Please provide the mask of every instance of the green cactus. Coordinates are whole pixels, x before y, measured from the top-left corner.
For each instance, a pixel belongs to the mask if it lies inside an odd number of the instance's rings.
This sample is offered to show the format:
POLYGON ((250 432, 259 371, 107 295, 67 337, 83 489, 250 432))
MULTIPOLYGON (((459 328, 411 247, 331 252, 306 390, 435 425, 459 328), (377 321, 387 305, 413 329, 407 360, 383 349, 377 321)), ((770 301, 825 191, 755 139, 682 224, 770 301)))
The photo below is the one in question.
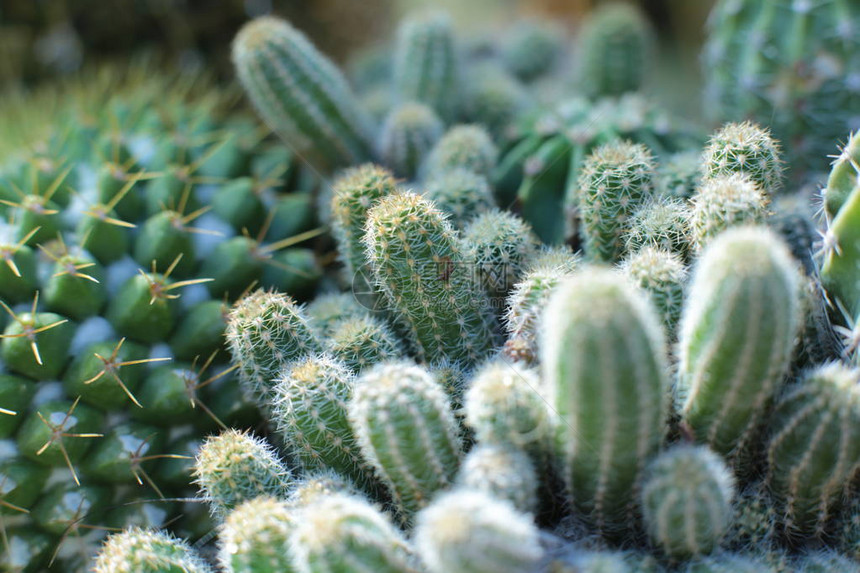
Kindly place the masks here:
POLYGON ((485 128, 479 125, 471 124, 462 124, 451 127, 435 145, 426 159, 423 168, 425 178, 435 175, 443 171, 459 167, 468 169, 477 174, 489 177, 496 165, 498 158, 498 150, 485 128))
POLYGON ((734 477, 720 457, 703 446, 678 446, 660 455, 651 462, 642 490, 642 505, 644 520, 651 539, 669 556, 676 559, 711 553, 717 547, 729 524, 732 514, 731 504, 735 491, 734 477))
POLYGON ((761 412, 769 406, 787 371, 800 319, 800 295, 797 269, 785 245, 767 228, 741 227, 726 232, 714 239, 701 255, 691 282, 679 330, 679 372, 676 387, 676 398, 684 423, 698 442, 707 444, 715 451, 739 463, 739 455, 755 444, 755 437, 762 421, 761 412))
POLYGON ((860 161, 860 135, 852 132, 847 142, 835 159, 823 193, 825 213, 830 220, 834 219, 851 196, 853 191, 860 185, 860 171, 856 166, 860 161))
POLYGON ((580 73, 580 79, 590 97, 618 96, 628 92, 638 91, 648 79, 654 50, 653 30, 642 12, 631 4, 616 2, 596 9, 584 24, 580 37, 579 45, 582 61, 580 73))
POLYGON ((538 502, 537 492, 538 486, 537 474, 531 461, 527 454, 514 448, 492 444, 475 446, 465 458, 457 478, 457 487, 483 492, 496 499, 510 502, 519 512, 532 513, 537 510, 538 502))
POLYGON ((727 229, 738 225, 762 223, 767 213, 768 198, 757 185, 743 174, 733 174, 712 179, 704 182, 691 200, 690 227, 690 236, 694 252, 698 253, 715 237, 727 229))
POLYGON ((651 247, 677 254, 684 262, 690 258, 690 209, 682 200, 671 197, 660 196, 644 203, 630 218, 629 225, 625 232, 625 250, 630 255, 634 255, 642 249, 647 247, 651 247))
POLYGON ((808 372, 801 384, 789 388, 776 405, 767 442, 768 484, 776 502, 782 526, 789 537, 798 539, 822 535, 829 516, 836 513, 841 502, 843 488, 847 486, 860 462, 860 443, 854 441, 860 410, 855 388, 860 374, 857 370, 837 363, 830 363, 808 372))
POLYGON ((383 125, 379 141, 379 155, 382 160, 397 175, 411 180, 416 177, 422 161, 444 133, 444 125, 432 108, 425 104, 414 102, 405 102, 390 112, 383 125))
POLYGON ((774 547, 777 536, 776 526, 778 522, 776 509, 766 484, 762 481, 753 481, 737 495, 733 504, 733 516, 724 539, 724 546, 736 550, 747 548, 754 548, 765 550, 774 547))
POLYGON ((93 566, 93 573, 161 573, 179 571, 186 573, 211 573, 213 570, 190 546, 167 533, 136 528, 131 529, 110 536, 100 550, 93 566))
POLYGON ((535 106, 532 95, 527 88, 495 62, 483 62, 472 65, 468 70, 470 80, 464 88, 462 107, 462 115, 466 121, 484 126, 496 142, 501 145, 516 135, 518 120, 535 106))
POLYGON ((860 70, 856 29, 860 24, 860 7, 854 3, 813 0, 801 2, 786 0, 739 2, 735 0, 721 0, 716 5, 709 21, 707 42, 704 49, 703 66, 706 82, 706 108, 714 118, 723 121, 738 121, 746 118, 772 126, 775 137, 786 145, 788 160, 796 176, 827 170, 827 156, 835 142, 855 124, 859 93, 856 78, 860 70))
POLYGON ((625 253, 623 235, 629 219, 641 204, 653 194, 654 159, 646 147, 628 142, 605 144, 596 149, 588 158, 583 166, 578 185, 577 207, 582 221, 581 233, 587 256, 596 261, 613 262, 621 259, 625 253))
POLYGON ((545 310, 542 329, 541 362, 544 382, 549 391, 549 401, 557 415, 556 443, 561 471, 578 512, 602 532, 613 535, 630 527, 630 516, 635 514, 635 500, 647 459, 660 448, 668 408, 668 388, 666 348, 659 317, 646 298, 620 275, 606 269, 593 267, 580 270, 557 288, 545 310))
POLYGON ((809 551, 800 558, 795 565, 797 573, 828 573, 833 571, 837 571, 847 573, 856 573, 860 572, 860 566, 854 561, 832 550, 823 550, 819 551, 809 551))
POLYGON ((645 247, 629 257, 622 262, 622 270, 631 278, 635 284, 647 292, 654 306, 658 311, 666 332, 670 338, 674 338, 675 331, 682 312, 686 284, 687 272, 682 260, 676 254, 651 247, 645 247))
POLYGON ((368 314, 367 309, 360 305, 352 293, 325 293, 318 296, 308 304, 305 310, 309 320, 309 327, 319 340, 327 340, 343 321, 366 318, 368 314))
POLYGON ((552 564, 552 571, 560 573, 634 573, 635 569, 630 565, 626 555, 619 552, 594 550, 577 551, 556 560, 552 564))
POLYGON ((297 571, 304 573, 350 573, 357 570, 375 571, 381 573, 418 573, 419 569, 411 548, 400 532, 389 521, 386 517, 366 502, 353 496, 335 493, 308 505, 298 516, 291 544, 297 571))
POLYGON ((782 188, 783 165, 779 145, 771 136, 769 131, 751 122, 728 123, 713 135, 705 148, 703 161, 705 181, 733 174, 741 174, 746 176, 762 190, 767 196, 772 197, 782 188))
POLYGON ((488 299, 475 289, 472 269, 468 266, 454 231, 445 220, 444 215, 425 199, 408 192, 386 197, 369 211, 364 240, 377 288, 384 294, 392 310, 408 330, 410 337, 418 347, 421 356, 430 362, 445 358, 474 364, 489 353, 496 339, 493 313, 488 299))
POLYGON ((403 102, 414 101, 422 103, 433 109, 441 117, 449 121, 456 115, 458 106, 458 61, 450 18, 443 12, 428 11, 412 15, 403 20, 398 27, 394 54, 393 75, 394 90, 399 101, 403 102))
POLYGON ((657 191, 661 194, 680 199, 689 199, 700 185, 703 175, 702 155, 697 149, 674 153, 663 159, 657 169, 655 184, 657 191))
POLYGON ((519 79, 526 82, 531 82, 547 74, 553 67, 562 55, 564 51, 564 38, 561 30, 549 21, 532 20, 519 23, 506 35, 501 55, 502 60, 506 68, 519 79))
POLYGON ((460 463, 462 445, 457 424, 444 389, 422 368, 405 362, 380 365, 361 375, 356 383, 353 395, 348 407, 349 419, 363 456, 389 490, 402 518, 408 522, 415 512, 425 506, 436 492, 452 484, 460 463))
POLYGON ((729 553, 721 553, 714 555, 705 557, 689 562, 683 570, 684 573, 763 573, 771 570, 766 564, 749 556, 741 554, 729 553))
POLYGON ((446 573, 452 571, 467 573, 517 573, 534 570, 542 558, 543 550, 539 542, 538 531, 528 516, 517 511, 509 503, 495 499, 482 492, 463 490, 444 494, 419 513, 416 522, 415 541, 418 552, 431 573, 446 573))
POLYGON ((319 499, 335 494, 345 494, 359 497, 362 495, 355 484, 341 474, 329 469, 307 472, 303 478, 295 484, 289 496, 288 500, 292 507, 297 508, 307 506, 319 499))
POLYGON ((231 511, 226 517, 219 531, 219 561, 224 570, 230 573, 287 573, 295 570, 290 551, 291 536, 296 526, 295 513, 286 502, 272 497, 261 496, 244 502, 231 511))
POLYGON ((437 208, 449 215, 449 220, 454 227, 462 229, 474 218, 495 208, 495 203, 490 186, 485 176, 476 173, 465 167, 455 167, 440 171, 429 176, 425 183, 424 195, 427 199, 432 200, 437 208))
POLYGON ((373 149, 371 141, 372 121, 359 105, 345 79, 335 65, 318 51, 302 33, 285 21, 271 17, 262 17, 249 22, 237 35, 233 43, 232 55, 237 74, 248 96, 266 123, 305 159, 325 170, 360 162, 371 158, 373 149))
POLYGON ((379 320, 369 316, 360 316, 355 318, 341 321, 326 342, 326 349, 332 356, 340 361, 349 369, 359 374, 364 370, 378 363, 403 358, 404 352, 400 342, 391 328, 379 320))

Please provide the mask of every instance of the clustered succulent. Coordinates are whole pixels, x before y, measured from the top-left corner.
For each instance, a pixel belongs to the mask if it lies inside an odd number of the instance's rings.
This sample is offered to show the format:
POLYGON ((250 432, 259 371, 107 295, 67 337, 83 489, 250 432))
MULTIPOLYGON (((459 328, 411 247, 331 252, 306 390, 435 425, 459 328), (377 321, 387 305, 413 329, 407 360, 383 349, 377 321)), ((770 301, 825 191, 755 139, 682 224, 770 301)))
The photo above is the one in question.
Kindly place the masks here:
POLYGON ((8 315, 0 344, 0 495, 4 572, 92 566, 92 571, 300 573, 764 572, 860 571, 860 483, 860 289, 860 139, 847 140, 820 195, 820 218, 807 207, 814 172, 860 116, 855 77, 860 58, 846 33, 795 39, 791 63, 817 52, 818 74, 838 65, 844 72, 816 85, 845 103, 848 116, 821 115, 811 83, 776 77, 784 62, 771 60, 780 25, 811 33, 839 15, 840 30, 855 30, 860 17, 851 3, 778 0, 720 1, 711 23, 708 92, 728 121, 711 132, 660 109, 645 92, 655 54, 653 33, 643 15, 626 4, 598 8, 582 29, 572 83, 557 96, 566 51, 558 29, 528 21, 495 46, 463 46, 442 12, 415 13, 402 22, 382 70, 350 82, 297 28, 272 16, 250 21, 235 37, 232 60, 247 98, 281 143, 242 115, 224 115, 203 100, 107 99, 105 123, 70 114, 68 131, 0 171, 7 237, 0 247, 0 300, 8 315), (771 98, 774 133, 746 103, 771 98), (326 231, 313 226, 317 216, 331 233, 311 250, 297 245, 326 231), (738 30, 756 31, 755 42, 738 43, 738 30), (830 145, 821 155, 798 136, 830 145))

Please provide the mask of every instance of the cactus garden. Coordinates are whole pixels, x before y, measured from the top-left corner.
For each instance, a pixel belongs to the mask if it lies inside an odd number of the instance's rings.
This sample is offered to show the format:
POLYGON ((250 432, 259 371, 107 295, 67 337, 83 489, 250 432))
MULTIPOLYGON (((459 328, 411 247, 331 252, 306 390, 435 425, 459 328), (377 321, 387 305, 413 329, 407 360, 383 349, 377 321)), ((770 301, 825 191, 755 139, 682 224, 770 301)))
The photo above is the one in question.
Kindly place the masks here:
POLYGON ((853 0, 716 0, 701 28, 694 78, 674 66, 661 18, 632 1, 595 2, 566 20, 550 14, 495 23, 485 35, 467 18, 427 6, 398 11, 389 36, 333 56, 301 19, 259 9, 231 29, 226 75, 132 56, 0 93, 0 572, 126 573, 807 573, 860 571, 860 4, 853 0), (678 106, 678 84, 695 112, 678 106))

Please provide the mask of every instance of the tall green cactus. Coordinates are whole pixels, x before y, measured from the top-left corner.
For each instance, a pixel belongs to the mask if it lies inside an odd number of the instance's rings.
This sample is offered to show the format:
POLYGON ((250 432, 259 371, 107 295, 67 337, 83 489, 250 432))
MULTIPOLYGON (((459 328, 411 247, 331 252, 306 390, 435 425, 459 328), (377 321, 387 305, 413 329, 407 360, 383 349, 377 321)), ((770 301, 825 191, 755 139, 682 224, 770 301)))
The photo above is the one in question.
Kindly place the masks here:
POLYGON ((691 199, 690 228, 690 237, 694 252, 698 253, 716 236, 730 227, 746 224, 762 223, 767 213, 768 199, 764 192, 750 179, 744 174, 736 173, 731 175, 717 176, 704 182, 691 199))
POLYGON ((221 565, 227 573, 289 573, 295 569, 290 551, 291 536, 296 526, 294 513, 286 502, 268 496, 261 496, 249 500, 239 505, 227 515, 220 530, 218 559, 221 565))
POLYGON ((687 271, 681 259, 673 253, 650 247, 646 247, 623 261, 621 267, 630 278, 642 289, 647 292, 652 302, 658 311, 669 338, 674 338, 675 330, 682 312, 687 275, 687 271))
POLYGON ((273 17, 262 17, 249 22, 237 35, 233 43, 232 57, 239 79, 252 102, 266 123, 291 147, 313 164, 325 170, 356 163, 372 158, 372 121, 356 100, 344 77, 334 64, 318 51, 304 35, 287 22, 273 17))
POLYGON ((414 179, 424 158, 444 133, 444 125, 434 111, 425 104, 414 102, 405 102, 390 112, 383 125, 379 143, 380 157, 397 175, 409 179, 414 179))
POLYGON ((727 231, 715 239, 701 255, 690 288, 679 331, 679 370, 676 390, 683 421, 698 442, 707 444, 717 452, 734 459, 755 443, 755 437, 762 420, 761 412, 767 408, 786 374, 800 321, 800 296, 798 272, 787 248, 775 234, 766 228, 742 227, 727 231))
POLYGON ((783 165, 779 145, 771 136, 769 131, 751 122, 742 123, 730 123, 724 126, 712 136, 705 149, 704 156, 704 176, 705 180, 738 173, 745 175, 767 195, 773 197, 782 187, 783 165))
POLYGON ((576 507, 585 519, 605 533, 615 535, 631 526, 630 517, 635 514, 635 500, 646 461, 660 448, 667 414, 668 379, 665 341, 657 314, 646 298, 620 275, 607 269, 593 267, 580 270, 561 284, 552 296, 544 314, 541 345, 541 362, 544 381, 550 392, 550 402, 557 413, 556 442, 561 469, 576 507))

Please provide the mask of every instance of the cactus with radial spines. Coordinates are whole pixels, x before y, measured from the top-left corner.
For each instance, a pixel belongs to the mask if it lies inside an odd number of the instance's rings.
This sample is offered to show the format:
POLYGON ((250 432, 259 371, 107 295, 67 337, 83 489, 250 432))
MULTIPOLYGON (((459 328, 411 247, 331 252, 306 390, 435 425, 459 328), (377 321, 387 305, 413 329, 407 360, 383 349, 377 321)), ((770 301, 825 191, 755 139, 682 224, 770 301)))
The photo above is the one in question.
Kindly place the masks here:
POLYGON ((484 213, 491 211, 495 206, 495 202, 490 185, 485 176, 476 173, 465 167, 455 167, 428 175, 425 184, 423 195, 434 202, 437 208, 449 215, 449 220, 456 228, 461 229, 467 225, 470 220, 484 213))
POLYGON ((415 101, 420 102, 430 107, 444 119, 449 121, 455 117, 459 103, 458 60, 451 21, 446 13, 438 11, 426 11, 409 16, 400 23, 397 30, 393 68, 393 83, 396 96, 400 102, 415 101))
POLYGON ((257 290, 240 299, 231 310, 227 322, 226 337, 234 363, 238 365, 240 380, 246 392, 261 404, 268 404, 281 370, 291 362, 313 352, 318 352, 323 349, 310 329, 302 308, 286 294, 257 290))
POLYGON ((294 361, 284 369, 274 390, 274 401, 271 419, 284 442, 290 445, 306 470, 328 467, 351 477, 361 484, 367 481, 366 469, 347 418, 347 403, 353 393, 354 375, 345 365, 329 356, 315 354, 294 361))
POLYGON ((344 494, 361 497, 363 495, 358 489, 356 484, 343 475, 327 468, 326 469, 308 472, 298 481, 294 484, 287 501, 295 508, 306 506, 319 499, 335 494, 344 494))
POLYGON ((595 9, 583 25, 579 40, 579 48, 581 59, 580 79, 590 97, 619 96, 625 93, 639 91, 649 77, 655 49, 654 33, 644 14, 634 5, 616 2, 595 9))
POLYGON ((100 549, 93 565, 93 573, 164 573, 168 572, 199 573, 210 573, 214 570, 186 543, 165 532, 143 529, 135 527, 125 531, 111 535, 100 549))
POLYGON ((851 495, 841 513, 841 515, 837 523, 836 534, 837 546, 840 552, 856 561, 860 561, 860 500, 856 495, 851 495))
POLYGON ((364 459, 374 468, 377 477, 388 487, 402 520, 409 522, 414 513, 426 505, 437 491, 452 485, 463 453, 460 431, 444 389, 425 369, 407 362, 395 362, 379 365, 361 375, 356 383, 352 398, 348 405, 349 420, 364 459))
POLYGON ((580 264, 579 256, 566 247, 546 247, 529 264, 519 282, 515 284, 507 299, 507 305, 504 316, 504 324, 508 339, 506 349, 513 358, 529 363, 536 361, 538 352, 537 341, 542 312, 553 290, 565 276, 570 275, 580 264))
POLYGON ((366 164, 346 170, 333 182, 331 203, 332 221, 332 233, 338 244, 339 255, 345 264, 347 276, 349 280, 367 264, 364 254, 365 249, 362 240, 369 210, 381 199, 396 192, 397 184, 393 176, 388 170, 372 164, 366 164))
POLYGON ((451 127, 435 145, 426 159, 422 168, 425 179, 440 172, 458 167, 463 167, 486 177, 490 177, 498 159, 498 149, 486 129, 480 125, 472 124, 462 124, 451 127))
POLYGON ((684 424, 697 442, 708 444, 714 451, 730 458, 733 464, 745 463, 739 456, 747 457, 755 443, 764 410, 769 407, 787 372, 800 322, 800 296, 798 271, 786 246, 772 231, 762 227, 739 227, 725 232, 712 241, 701 255, 690 284, 679 330, 679 370, 676 385, 676 399, 684 424))
POLYGON ((773 570, 766 563, 749 555, 738 553, 719 553, 713 555, 707 556, 688 562, 686 566, 682 569, 682 573, 765 573, 773 570))
POLYGON ((738 550, 753 548, 766 551, 773 548, 777 537, 777 513, 769 491, 765 482, 761 480, 756 480, 748 483, 746 487, 738 493, 733 504, 733 516, 724 538, 723 545, 729 549, 738 550))
POLYGON ((823 194, 825 213, 831 221, 835 218, 843 206, 849 199, 856 188, 860 187, 860 136, 860 132, 855 132, 850 135, 846 144, 841 148, 838 156, 834 161, 823 194))
POLYGON ((732 174, 744 174, 768 196, 772 197, 782 189, 783 163, 779 144, 772 137, 769 130, 751 122, 728 123, 712 135, 704 151, 703 163, 704 179, 709 180, 732 174))
POLYGON ((496 342, 496 324, 490 301, 475 283, 459 242, 459 238, 442 213, 427 200, 413 193, 405 192, 383 198, 369 211, 364 241, 377 288, 385 297, 391 310, 407 331, 410 339, 418 348, 420 357, 430 362, 446 358, 472 365, 488 355, 496 342))
POLYGON ((415 544, 420 557, 431 573, 446 573, 452 571, 467 573, 518 573, 535 570, 545 552, 539 542, 539 533, 530 516, 515 510, 511 504, 494 498, 480 491, 466 490, 457 490, 441 495, 417 515, 415 531, 415 544))
POLYGON ((720 233, 732 227, 761 223, 768 214, 769 199, 761 189, 745 175, 737 173, 730 175, 717 177, 704 181, 691 200, 690 225, 690 238, 693 252, 698 253, 720 233))
POLYGON ((796 573, 829 573, 833 572, 846 573, 860 573, 860 564, 849 558, 831 549, 825 549, 816 551, 808 551, 795 561, 795 569, 796 573))
POLYGON ((579 177, 576 199, 582 224, 580 229, 587 256, 594 261, 614 262, 622 258, 625 251, 624 232, 628 225, 628 220, 653 193, 654 159, 650 151, 644 145, 622 141, 609 143, 599 147, 586 159, 579 177))
POLYGON ((650 539, 672 559, 683 559, 698 555, 708 554, 717 548, 729 524, 732 514, 731 504, 735 493, 735 480, 729 469, 720 457, 705 447, 680 445, 659 455, 649 465, 641 493, 643 516, 650 539))
POLYGON ((530 225, 513 213, 496 209, 477 216, 466 226, 463 235, 464 255, 467 262, 472 265, 480 284, 494 302, 500 303, 522 275, 523 269, 538 251, 539 241, 533 232, 530 225))
POLYGON ((273 17, 260 17, 246 24, 239 32, 233 42, 232 59, 239 79, 246 93, 266 123, 306 160, 326 171, 367 160, 373 157, 372 120, 358 103, 343 75, 331 61, 318 51, 303 34, 287 22, 273 17))
POLYGON ((360 319, 368 316, 368 310, 360 304, 352 293, 325 293, 319 295, 305 307, 305 312, 308 318, 310 328, 319 340, 326 340, 338 328, 341 322, 354 319, 360 319))
POLYGON ((382 513, 360 498, 340 493, 336 493, 315 500, 298 513, 291 544, 296 570, 302 573, 351 573, 358 570, 382 573, 418 573, 420 569, 411 546, 396 527, 382 513))
POLYGON ((812 536, 821 537, 828 519, 840 509, 844 490, 860 465, 860 394, 857 387, 860 371, 838 363, 829 363, 808 372, 800 384, 790 387, 777 403, 769 427, 769 435, 767 440, 768 486, 774 497, 784 533, 791 539, 806 539, 812 536))
POLYGON ((352 371, 359 374, 364 370, 378 363, 403 358, 404 352, 401 342, 391 328, 385 323, 378 319, 371 316, 360 316, 354 318, 341 321, 325 341, 326 351, 352 371))
POLYGON ((227 515, 219 530, 219 548, 218 559, 224 570, 230 573, 287 573, 296 570, 290 552, 290 538, 296 526, 295 512, 287 502, 273 497, 260 496, 241 503, 227 515))
POLYGON ((383 124, 379 139, 379 154, 382 161, 398 176, 412 179, 417 175, 421 162, 444 133, 444 125, 432 108, 424 104, 415 102, 406 102, 391 111, 383 124))
POLYGON ((194 476, 202 498, 209 504, 210 512, 221 520, 240 503, 259 496, 266 495, 282 499, 286 497, 293 479, 289 470, 265 441, 250 434, 231 429, 210 437, 201 446, 194 463, 194 476))
POLYGON ((677 254, 652 247, 645 247, 624 260, 621 265, 622 270, 632 279, 635 284, 647 292, 653 304, 661 317, 667 335, 673 339, 676 327, 682 312, 687 275, 687 271, 682 260, 677 254))
POLYGON ((703 177, 702 153, 697 150, 688 150, 674 153, 662 159, 656 173, 655 186, 658 193, 683 200, 691 197, 699 186, 703 177))
POLYGON ((690 209, 684 200, 672 197, 657 196, 641 205, 629 220, 629 225, 624 234, 626 251, 630 255, 635 255, 640 249, 651 247, 677 254, 684 262, 690 258, 690 209))
POLYGON ((483 492, 496 499, 510 502, 519 512, 532 513, 538 509, 538 476, 532 462, 526 453, 513 447, 494 444, 481 444, 472 449, 464 460, 457 478, 457 487, 483 492))
POLYGON ((558 286, 544 312, 540 350, 543 379, 549 394, 549 402, 557 414, 556 445, 559 466, 575 506, 585 519, 605 534, 614 535, 631 526, 631 517, 636 515, 635 501, 646 461, 660 448, 668 409, 668 369, 665 341, 659 317, 647 298, 621 275, 608 269, 591 267, 580 270, 558 286))
POLYGON ((12 318, 0 336, 0 357, 10 371, 38 380, 46 380, 53 379, 62 372, 69 359, 69 350, 76 328, 63 316, 53 313, 37 311, 38 293, 33 300, 31 311, 16 314, 3 302, 3 310, 12 318))
POLYGON ((770 126, 776 138, 784 143, 794 176, 802 177, 827 170, 832 146, 850 129, 855 129, 860 90, 857 78, 860 73, 860 42, 856 32, 860 23, 860 5, 854 2, 832 2, 824 0, 774 0, 745 2, 722 0, 716 3, 708 23, 708 34, 702 61, 705 78, 705 108, 716 121, 735 121, 745 118, 770 126))

